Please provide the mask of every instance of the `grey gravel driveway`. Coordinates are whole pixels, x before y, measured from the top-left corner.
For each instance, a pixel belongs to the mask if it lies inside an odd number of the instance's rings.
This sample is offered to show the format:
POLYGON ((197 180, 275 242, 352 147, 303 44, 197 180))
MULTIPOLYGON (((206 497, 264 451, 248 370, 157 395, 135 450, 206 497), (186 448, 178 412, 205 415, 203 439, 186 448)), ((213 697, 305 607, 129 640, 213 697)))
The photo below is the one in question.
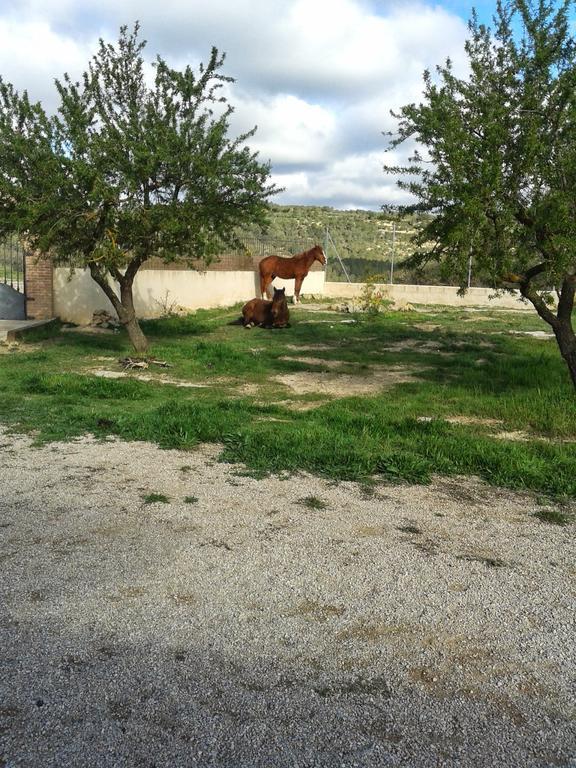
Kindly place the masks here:
POLYGON ((576 765, 575 608, 576 574, 574 526, 556 527, 535 519, 536 503, 530 496, 492 489, 476 480, 437 480, 431 487, 377 486, 371 490, 308 476, 259 480, 243 475, 241 467, 219 463, 215 446, 188 453, 160 450, 152 445, 85 439, 33 448, 28 438, 0 433, 0 767, 207 767, 469 767, 543 768, 576 765), (145 495, 164 494, 168 502, 145 503, 145 495), (324 503, 310 508, 307 496, 324 503))

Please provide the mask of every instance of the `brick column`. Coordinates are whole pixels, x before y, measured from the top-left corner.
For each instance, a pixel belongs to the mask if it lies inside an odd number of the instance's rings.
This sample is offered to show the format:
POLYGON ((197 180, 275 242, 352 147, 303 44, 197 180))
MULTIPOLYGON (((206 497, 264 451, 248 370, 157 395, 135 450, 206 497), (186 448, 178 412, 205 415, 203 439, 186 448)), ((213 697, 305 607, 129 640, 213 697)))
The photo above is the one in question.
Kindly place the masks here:
POLYGON ((26 318, 38 320, 43 319, 50 319, 54 317, 53 289, 53 267, 51 261, 36 254, 27 252, 25 256, 25 284, 26 306, 26 318))

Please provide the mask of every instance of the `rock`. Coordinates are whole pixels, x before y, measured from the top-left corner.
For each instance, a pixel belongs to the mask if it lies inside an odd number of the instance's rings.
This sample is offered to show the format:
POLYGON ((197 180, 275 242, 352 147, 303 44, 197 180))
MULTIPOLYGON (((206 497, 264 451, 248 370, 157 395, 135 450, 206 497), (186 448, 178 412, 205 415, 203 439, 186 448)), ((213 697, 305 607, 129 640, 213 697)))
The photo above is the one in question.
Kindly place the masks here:
POLYGON ((118 319, 111 314, 107 310, 102 309, 94 311, 90 325, 94 327, 109 328, 116 328, 120 325, 118 319))
POLYGON ((398 311, 403 312, 414 311, 414 307, 411 303, 403 301, 396 301, 391 308, 392 311, 398 311))

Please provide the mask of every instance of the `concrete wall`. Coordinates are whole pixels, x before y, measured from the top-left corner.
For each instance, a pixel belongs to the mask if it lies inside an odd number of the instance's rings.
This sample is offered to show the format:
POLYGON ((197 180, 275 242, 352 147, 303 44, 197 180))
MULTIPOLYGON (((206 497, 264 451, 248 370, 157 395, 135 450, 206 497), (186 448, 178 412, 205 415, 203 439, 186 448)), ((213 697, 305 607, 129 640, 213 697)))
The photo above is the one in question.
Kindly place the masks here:
MULTIPOLYGON (((379 284, 378 288, 382 289, 386 296, 395 301, 416 304, 444 305, 456 307, 461 306, 480 306, 521 310, 526 309, 532 309, 530 305, 521 300, 519 292, 512 294, 508 293, 490 298, 494 293, 494 289, 480 288, 470 288, 464 296, 458 296, 458 288, 449 286, 428 286, 393 284, 379 284)), ((325 282, 324 289, 324 296, 343 299, 360 297, 364 288, 364 283, 325 282)))
MULTIPOLYGON (((259 295, 259 283, 256 271, 240 270, 231 271, 217 270, 202 272, 190 270, 141 270, 135 279, 134 294, 137 313, 140 318, 158 317, 180 307, 187 310, 228 306, 245 301, 259 295)), ((95 311, 102 308, 114 314, 110 302, 85 270, 78 270, 71 277, 68 268, 54 269, 54 314, 64 321, 85 324, 90 322, 95 311)), ((444 286, 390 285, 383 284, 379 286, 391 300, 416 304, 456 306, 479 306, 520 310, 531 308, 519 299, 519 295, 506 294, 492 298, 492 289, 472 288, 463 296, 458 296, 456 287, 444 286)), ((325 282, 325 271, 311 271, 303 282, 303 295, 312 295, 343 299, 360 297, 365 285, 360 283, 325 282)), ((286 287, 288 297, 293 295, 294 281, 275 279, 274 284, 278 287, 286 287)))
MULTIPOLYGON (((137 315, 141 318, 155 318, 167 313, 171 308, 180 307, 190 310, 226 306, 245 301, 259 295, 259 281, 256 271, 226 271, 220 270, 201 272, 190 270, 141 270, 136 277, 134 285, 134 296, 137 315)), ((94 310, 105 309, 115 315, 111 303, 90 276, 88 270, 76 270, 72 276, 67 268, 56 268, 54 272, 54 313, 64 321, 82 324, 90 323, 94 310)), ((322 295, 324 284, 324 271, 313 271, 304 280, 302 294, 322 295)), ((294 280, 275 279, 274 284, 278 287, 286 287, 287 295, 293 296, 294 280)))

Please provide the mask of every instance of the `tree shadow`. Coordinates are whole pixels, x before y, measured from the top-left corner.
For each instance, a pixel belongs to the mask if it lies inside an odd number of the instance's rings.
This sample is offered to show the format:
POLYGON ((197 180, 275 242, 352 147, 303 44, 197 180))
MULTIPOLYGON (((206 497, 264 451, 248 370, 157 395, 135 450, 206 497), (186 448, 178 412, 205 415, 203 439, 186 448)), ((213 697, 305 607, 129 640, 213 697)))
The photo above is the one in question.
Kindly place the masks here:
MULTIPOLYGON (((394 666, 387 670, 376 664, 357 666, 351 661, 346 671, 336 669, 329 658, 318 657, 308 662, 305 640, 291 635, 294 652, 284 660, 267 656, 246 639, 242 657, 218 649, 231 641, 231 627, 222 624, 217 643, 207 644, 204 632, 184 633, 157 619, 144 629, 147 611, 133 613, 144 590, 135 588, 118 597, 116 608, 142 639, 138 642, 125 639, 119 625, 62 626, 35 611, 27 622, 9 622, 5 649, 21 660, 7 671, 4 680, 10 686, 1 715, 10 727, 1 754, 6 763, 52 766, 75 763, 74 756, 89 756, 101 768, 123 765, 157 768, 179 765, 246 768, 291 768, 296 764, 328 768, 335 765, 375 768, 396 763, 399 749, 408 765, 446 759, 450 754, 460 763, 483 753, 476 722, 484 722, 495 743, 505 743, 516 765, 531 765, 534 755, 566 753, 557 743, 555 728, 543 726, 529 706, 516 705, 524 726, 520 731, 510 717, 503 717, 499 700, 479 688, 469 697, 442 688, 443 682, 400 680, 394 666), (458 738, 454 740, 452 709, 458 705, 458 738), (432 738, 422 739, 423 712, 432 738), (66 729, 65 747, 61 734, 66 729)), ((196 625, 194 597, 177 593, 181 613, 188 611, 191 628, 196 625)), ((42 591, 32 591, 32 599, 45 600, 42 591)))

